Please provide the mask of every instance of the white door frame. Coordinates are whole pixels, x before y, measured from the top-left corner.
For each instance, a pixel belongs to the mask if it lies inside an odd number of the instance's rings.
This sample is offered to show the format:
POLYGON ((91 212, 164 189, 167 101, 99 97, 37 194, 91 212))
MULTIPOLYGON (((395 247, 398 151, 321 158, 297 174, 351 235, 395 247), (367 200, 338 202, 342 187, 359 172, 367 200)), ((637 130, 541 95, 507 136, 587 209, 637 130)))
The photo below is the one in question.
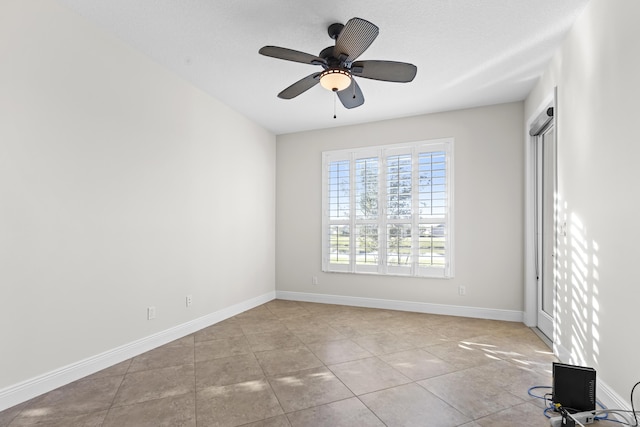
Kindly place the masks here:
MULTIPOLYGON (((533 327, 538 326, 538 287, 536 276, 536 219, 534 212, 536 208, 536 183, 535 158, 536 154, 534 142, 536 138, 529 135, 529 130, 532 124, 539 115, 551 104, 557 105, 554 87, 554 91, 545 98, 527 120, 525 128, 525 218, 524 253, 525 257, 524 268, 524 314, 523 319, 526 326, 533 327)), ((553 340, 554 337, 548 337, 553 340)))

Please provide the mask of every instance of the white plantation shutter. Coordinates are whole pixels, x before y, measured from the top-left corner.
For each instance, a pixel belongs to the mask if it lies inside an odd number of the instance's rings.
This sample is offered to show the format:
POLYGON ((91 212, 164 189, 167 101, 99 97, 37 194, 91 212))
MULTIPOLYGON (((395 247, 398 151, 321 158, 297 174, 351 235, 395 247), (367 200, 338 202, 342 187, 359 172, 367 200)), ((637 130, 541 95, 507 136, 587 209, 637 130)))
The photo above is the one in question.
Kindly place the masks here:
POLYGON ((328 263, 332 265, 334 271, 349 271, 348 267, 351 262, 351 217, 352 213, 351 204, 351 162, 347 159, 338 159, 329 163, 327 172, 328 176, 328 188, 325 199, 328 203, 328 215, 322 215, 328 217, 328 227, 325 232, 328 238, 328 252, 326 255, 328 263))
POLYGON ((384 274, 449 278, 453 276, 453 197, 453 138, 359 149, 323 152, 323 271, 384 274))

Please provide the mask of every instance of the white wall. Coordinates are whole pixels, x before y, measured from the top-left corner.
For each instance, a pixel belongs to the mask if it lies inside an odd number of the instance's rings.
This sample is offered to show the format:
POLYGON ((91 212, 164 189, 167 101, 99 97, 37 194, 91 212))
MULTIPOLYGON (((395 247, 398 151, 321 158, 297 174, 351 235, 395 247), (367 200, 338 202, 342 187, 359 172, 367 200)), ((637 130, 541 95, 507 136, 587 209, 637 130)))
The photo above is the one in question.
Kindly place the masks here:
POLYGON ((278 292, 294 292, 475 307, 522 312, 523 306, 523 147, 523 102, 427 115, 352 126, 277 136, 277 231, 276 280, 278 292), (455 278, 450 280, 327 273, 321 273, 321 152, 330 150, 431 139, 454 136, 455 226, 455 278), (463 297, 458 295, 459 285, 466 285, 467 295, 463 297), (319 285, 312 285, 312 276, 319 276, 319 285))
POLYGON ((640 181, 638 127, 640 88, 640 27, 637 22, 640 15, 640 2, 633 0, 591 0, 540 81, 527 99, 525 117, 530 117, 545 97, 557 86, 558 96, 557 119, 558 145, 558 193, 561 222, 567 222, 567 236, 561 236, 559 244, 559 311, 557 320, 556 343, 562 357, 572 362, 596 367, 599 377, 619 398, 627 403, 631 386, 640 379, 640 342, 637 329, 640 294, 637 271, 640 236, 638 221, 640 210, 637 185, 640 181))
POLYGON ((275 291, 275 136, 177 77, 55 2, 40 0, 3 0, 0 4, 0 389, 7 387, 252 298, 275 291), (157 320, 146 320, 146 307, 157 306, 157 320), (186 309, 185 295, 193 294, 194 305, 186 309))

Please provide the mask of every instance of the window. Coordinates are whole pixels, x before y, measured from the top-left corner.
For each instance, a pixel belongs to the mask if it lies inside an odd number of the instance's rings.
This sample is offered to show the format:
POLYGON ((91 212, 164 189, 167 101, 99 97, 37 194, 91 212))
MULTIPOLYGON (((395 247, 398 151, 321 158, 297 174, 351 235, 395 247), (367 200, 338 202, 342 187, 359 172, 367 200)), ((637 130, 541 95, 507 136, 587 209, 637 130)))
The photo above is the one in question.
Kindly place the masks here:
POLYGON ((448 278, 453 276, 453 223, 452 219, 453 205, 452 191, 453 183, 453 138, 350 150, 323 152, 323 271, 383 274, 448 278))

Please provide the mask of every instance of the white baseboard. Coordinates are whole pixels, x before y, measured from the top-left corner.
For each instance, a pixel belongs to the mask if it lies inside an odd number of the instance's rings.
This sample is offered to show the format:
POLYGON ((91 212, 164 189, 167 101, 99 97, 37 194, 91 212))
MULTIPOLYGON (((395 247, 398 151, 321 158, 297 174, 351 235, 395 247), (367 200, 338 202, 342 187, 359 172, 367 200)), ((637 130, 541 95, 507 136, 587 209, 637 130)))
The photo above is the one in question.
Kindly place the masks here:
POLYGON ((212 325, 274 299, 275 290, 212 313, 168 329, 96 355, 0 390, 0 411, 11 407, 45 393, 143 353, 212 325))
POLYGON ((631 410, 630 402, 628 402, 622 397, 612 389, 603 381, 597 377, 596 391, 598 400, 607 408, 612 409, 631 410))
MULTIPOLYGON (((618 409, 627 411, 631 410, 630 402, 627 401, 618 394, 599 377, 596 374, 596 396, 598 401, 608 409, 618 409)), ((558 358, 563 363, 580 365, 580 362, 576 360, 571 356, 571 352, 567 349, 565 347, 554 344, 554 352, 558 358)), ((619 418, 614 418, 622 421, 625 419, 619 418)))
POLYGON ((276 291, 276 295, 277 299, 322 303, 384 309, 446 315, 518 322, 523 322, 523 315, 522 311, 493 309, 449 305, 426 303, 358 297, 283 291, 276 291))

